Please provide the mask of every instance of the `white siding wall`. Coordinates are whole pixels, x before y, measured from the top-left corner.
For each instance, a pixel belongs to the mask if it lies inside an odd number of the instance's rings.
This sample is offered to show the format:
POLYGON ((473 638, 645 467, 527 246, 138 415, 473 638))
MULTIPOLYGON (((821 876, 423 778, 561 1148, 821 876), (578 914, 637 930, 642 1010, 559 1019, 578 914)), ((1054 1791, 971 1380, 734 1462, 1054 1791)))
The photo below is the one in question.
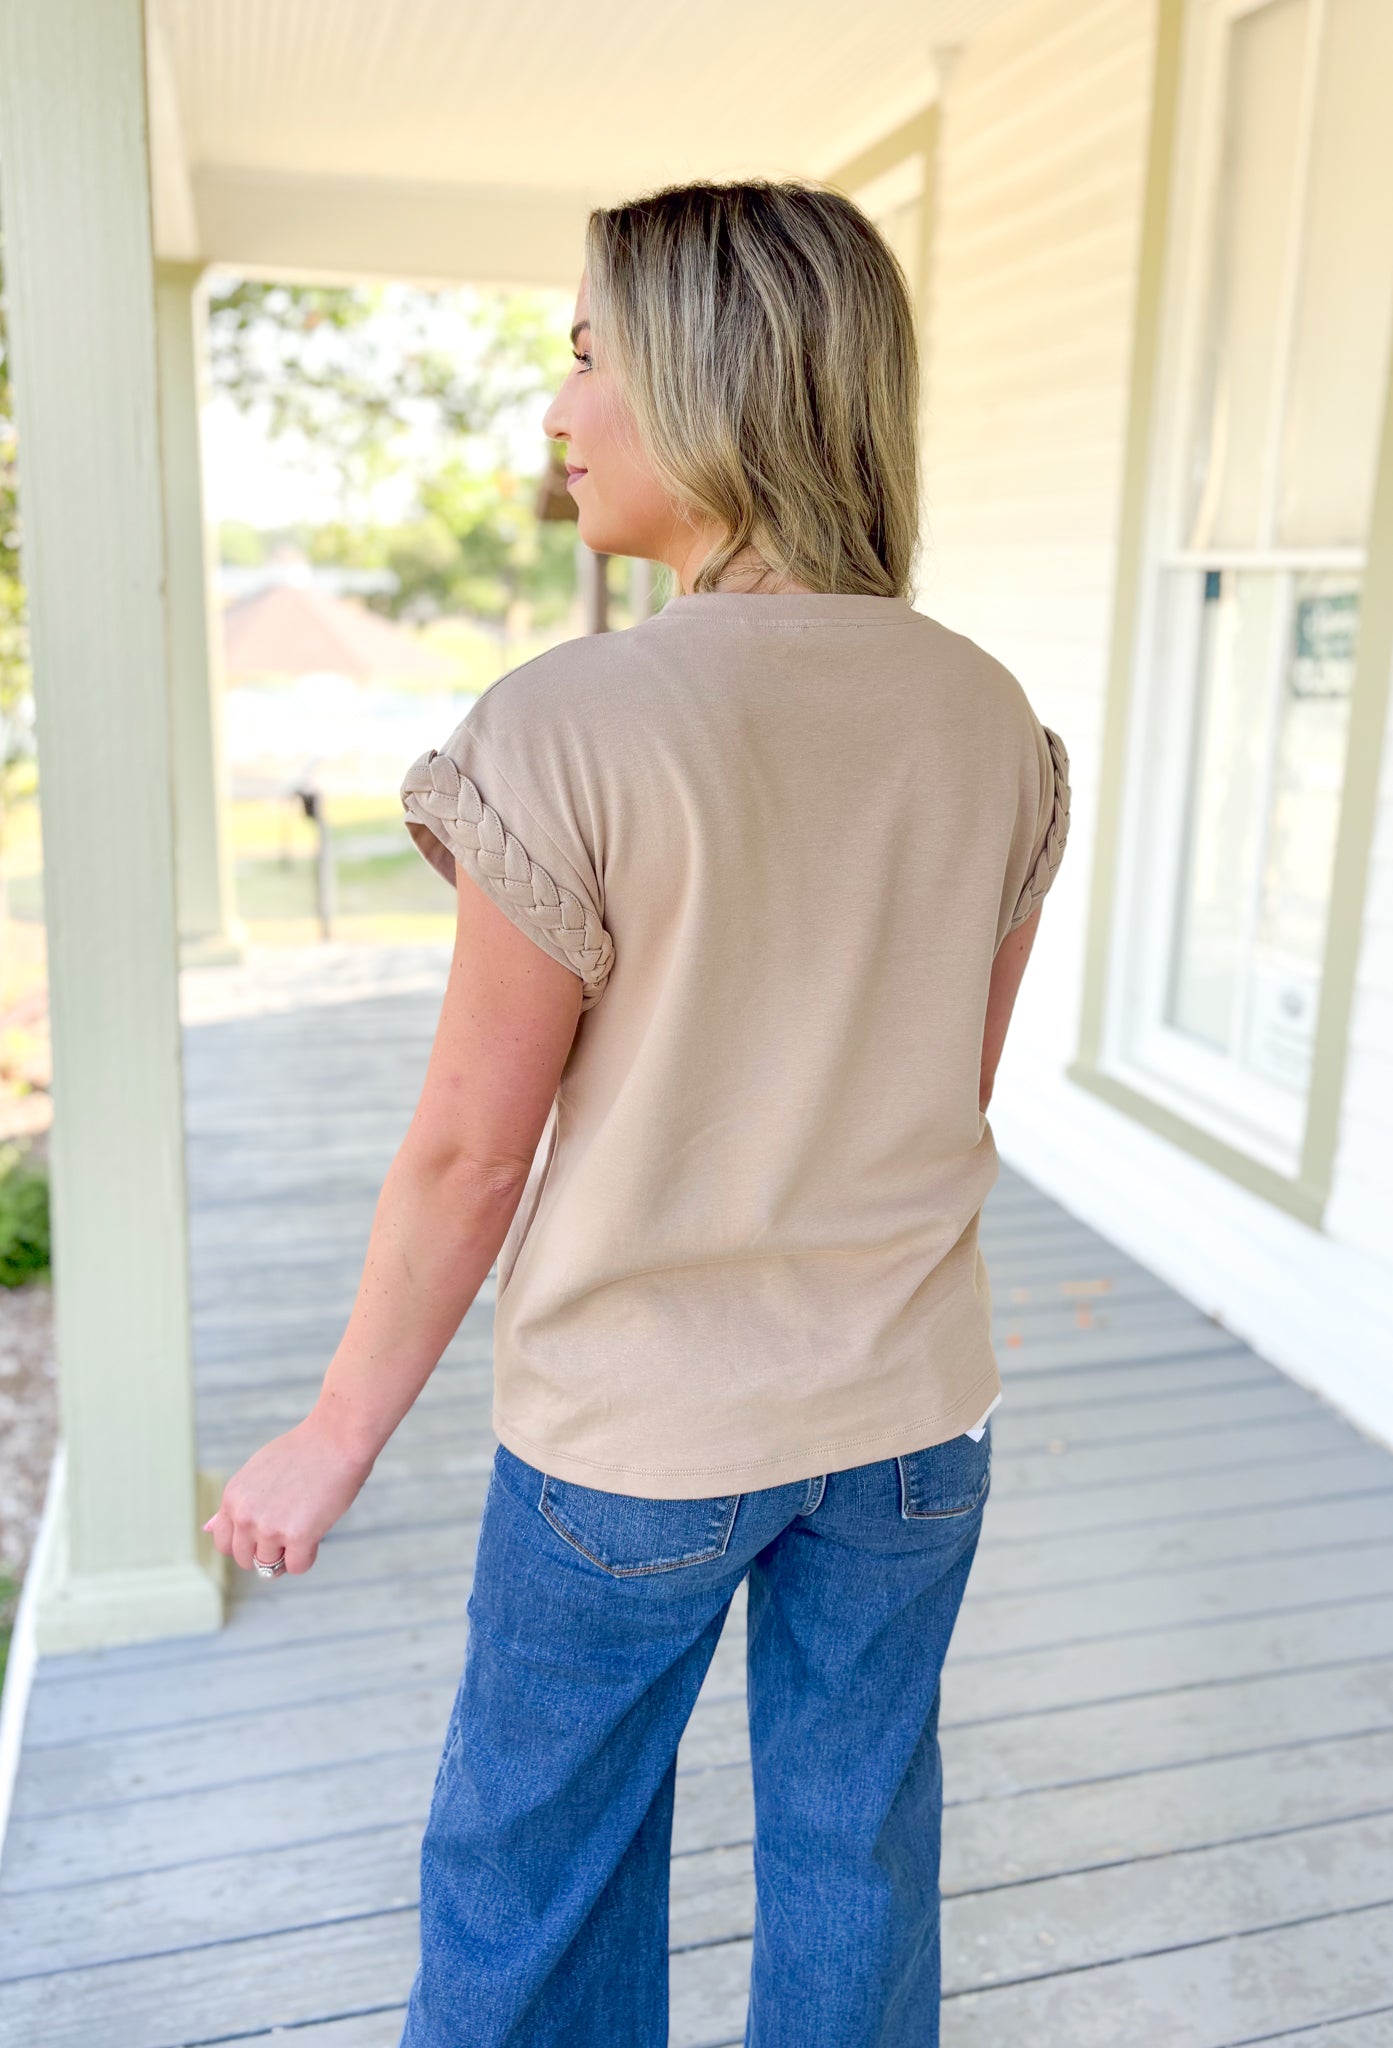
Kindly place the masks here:
POLYGON ((1071 757, 1071 841, 1042 916, 1036 956, 1022 990, 993 1105, 993 1125, 1004 1152, 1018 1097, 1040 1072, 1058 1072, 1075 1049, 1112 597, 1150 92, 1152 0, 1029 0, 967 47, 949 73, 942 106, 927 359, 926 553, 920 606, 979 642, 1017 673, 1039 716, 1061 733, 1071 757))
POLYGON ((1071 752, 1073 794, 1069 848, 1047 903, 1002 1063, 990 1117, 1001 1154, 1283 1367, 1393 1443, 1393 1360, 1390 1356, 1393 1222, 1393 735, 1391 731, 1335 1189, 1323 1233, 1299 1223, 1067 1081, 1063 1069, 1076 1052, 1113 592, 1155 28, 1153 0, 1028 0, 965 47, 948 76, 943 98, 927 364, 927 551, 918 604, 1005 660, 1071 752))

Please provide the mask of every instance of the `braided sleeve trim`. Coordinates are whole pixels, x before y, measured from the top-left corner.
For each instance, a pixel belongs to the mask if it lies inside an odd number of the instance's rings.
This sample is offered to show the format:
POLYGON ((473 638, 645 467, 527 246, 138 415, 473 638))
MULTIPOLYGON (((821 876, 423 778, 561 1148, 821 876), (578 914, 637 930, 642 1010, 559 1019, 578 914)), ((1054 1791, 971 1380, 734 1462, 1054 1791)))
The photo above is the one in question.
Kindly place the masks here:
POLYGON ((1050 886, 1062 858, 1068 834, 1070 806, 1069 759, 1064 743, 1057 733, 1045 725, 1044 730, 1049 745, 1053 784, 1053 802, 1044 842, 1020 893, 1007 929, 1014 930, 1029 917, 1050 886))
POLYGON ((603 993, 613 962, 613 942, 592 905, 561 884, 537 863, 451 756, 432 748, 418 758, 402 780, 401 795, 407 817, 424 825, 475 872, 486 889, 516 909, 546 949, 577 973, 585 987, 581 1010, 593 1007, 603 993))

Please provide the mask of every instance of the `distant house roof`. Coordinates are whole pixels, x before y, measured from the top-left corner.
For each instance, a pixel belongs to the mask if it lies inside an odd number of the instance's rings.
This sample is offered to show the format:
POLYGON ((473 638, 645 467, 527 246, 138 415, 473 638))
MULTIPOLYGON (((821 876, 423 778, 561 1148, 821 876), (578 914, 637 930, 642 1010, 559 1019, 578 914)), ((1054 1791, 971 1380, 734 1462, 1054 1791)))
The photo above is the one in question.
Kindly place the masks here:
POLYGON ((225 665, 229 681, 257 675, 295 676, 327 672, 362 680, 387 678, 433 681, 445 688, 456 680, 456 664, 420 644, 411 634, 355 601, 312 586, 277 583, 229 604, 223 614, 225 665))

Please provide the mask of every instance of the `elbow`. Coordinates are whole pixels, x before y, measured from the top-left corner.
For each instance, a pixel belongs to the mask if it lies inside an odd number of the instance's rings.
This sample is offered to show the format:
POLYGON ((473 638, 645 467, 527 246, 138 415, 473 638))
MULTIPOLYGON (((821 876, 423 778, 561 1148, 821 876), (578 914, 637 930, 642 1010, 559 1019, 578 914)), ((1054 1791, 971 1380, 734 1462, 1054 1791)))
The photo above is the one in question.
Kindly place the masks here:
POLYGON ((516 1156, 450 1148, 432 1144, 414 1146, 411 1163, 418 1177, 430 1184, 432 1194, 446 1202, 455 1213, 491 1213, 514 1208, 521 1197, 532 1162, 516 1156))
POLYGON ((526 1182, 531 1162, 510 1158, 493 1158, 463 1154, 450 1159, 445 1170, 447 1179, 458 1200, 471 1206, 489 1210, 515 1207, 526 1182))

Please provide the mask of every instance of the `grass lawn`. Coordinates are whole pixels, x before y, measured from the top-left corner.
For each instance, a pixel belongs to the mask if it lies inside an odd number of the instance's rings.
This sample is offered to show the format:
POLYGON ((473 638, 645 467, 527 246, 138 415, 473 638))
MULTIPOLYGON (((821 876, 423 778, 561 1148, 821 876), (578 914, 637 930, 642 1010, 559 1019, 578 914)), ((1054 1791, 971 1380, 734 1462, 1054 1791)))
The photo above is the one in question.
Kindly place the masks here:
MULTIPOLYGON (((454 893, 429 866, 407 837, 396 790, 383 795, 330 797, 325 804, 335 856, 336 898, 333 938, 364 943, 451 939, 454 928, 454 893)), ((311 944, 320 938, 316 896, 317 831, 296 800, 248 800, 229 804, 227 819, 237 912, 253 945, 311 944)), ((42 874, 36 803, 28 799, 13 812, 6 862, 10 916, 0 946, 0 1008, 8 1008, 44 983, 45 971, 42 874)))
MULTIPOLYGON (((455 925, 454 894, 413 846, 405 830, 399 797, 393 791, 389 798, 343 797, 326 800, 335 872, 334 938, 367 943, 423 939, 450 940, 455 925)), ((296 803, 246 802, 231 805, 229 823, 234 863, 237 911, 253 944, 311 943, 320 937, 316 893, 317 832, 296 803)))

